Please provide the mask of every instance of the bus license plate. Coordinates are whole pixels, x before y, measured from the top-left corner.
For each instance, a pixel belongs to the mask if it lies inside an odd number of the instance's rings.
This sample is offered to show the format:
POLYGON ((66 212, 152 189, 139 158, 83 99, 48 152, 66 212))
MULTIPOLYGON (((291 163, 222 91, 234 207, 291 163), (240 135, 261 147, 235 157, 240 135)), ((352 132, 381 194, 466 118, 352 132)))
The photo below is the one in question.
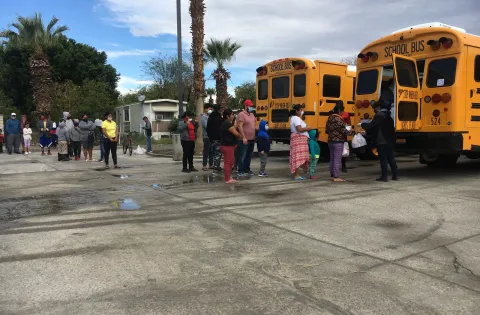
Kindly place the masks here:
POLYGON ((397 138, 396 143, 402 144, 405 144, 406 143, 406 139, 398 139, 397 138))

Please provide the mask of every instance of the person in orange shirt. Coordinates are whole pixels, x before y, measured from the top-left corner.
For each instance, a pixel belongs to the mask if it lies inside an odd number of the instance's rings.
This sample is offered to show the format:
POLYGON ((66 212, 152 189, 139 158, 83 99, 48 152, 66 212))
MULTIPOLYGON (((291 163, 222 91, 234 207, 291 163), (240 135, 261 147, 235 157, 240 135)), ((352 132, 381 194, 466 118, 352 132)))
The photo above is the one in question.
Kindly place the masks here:
MULTIPOLYGON (((345 110, 341 116, 346 126, 351 126, 350 114, 346 111, 345 110)), ((342 169, 341 169, 343 173, 347 173, 346 163, 347 157, 342 157, 342 169)), ((340 100, 335 104, 343 106, 343 102, 344 101, 340 100)))

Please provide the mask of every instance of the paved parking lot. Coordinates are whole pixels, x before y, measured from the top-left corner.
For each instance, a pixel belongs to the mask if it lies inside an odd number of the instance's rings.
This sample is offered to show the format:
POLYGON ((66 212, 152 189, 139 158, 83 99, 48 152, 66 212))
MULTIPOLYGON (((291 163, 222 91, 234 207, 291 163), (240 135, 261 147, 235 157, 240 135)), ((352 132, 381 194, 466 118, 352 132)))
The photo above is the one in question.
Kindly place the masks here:
POLYGON ((325 162, 318 166, 319 181, 293 182, 288 175, 288 157, 271 158, 267 167, 270 177, 244 180, 233 186, 226 186, 220 178, 204 172, 185 175, 180 173, 180 165, 170 159, 141 156, 120 156, 121 170, 103 170, 100 163, 72 162, 59 163, 53 157, 29 156, 10 156, 3 154, 0 159, 0 314, 335 314, 480 314, 480 161, 462 160, 455 169, 430 169, 418 164, 415 157, 399 158, 401 182, 375 183, 379 171, 376 161, 350 161, 346 183, 331 183, 325 162))

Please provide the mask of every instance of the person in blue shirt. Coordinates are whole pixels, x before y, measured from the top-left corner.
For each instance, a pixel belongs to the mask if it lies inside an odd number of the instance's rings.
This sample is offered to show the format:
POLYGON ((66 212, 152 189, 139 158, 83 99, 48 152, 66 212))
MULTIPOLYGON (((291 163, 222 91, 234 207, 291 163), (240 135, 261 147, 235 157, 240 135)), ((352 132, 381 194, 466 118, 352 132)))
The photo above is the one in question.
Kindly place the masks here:
POLYGON ((11 117, 11 118, 7 120, 5 128, 5 132, 7 136, 7 146, 8 154, 16 153, 17 154, 22 154, 19 150, 20 141, 21 137, 20 131, 20 121, 16 119, 16 114, 12 112, 11 117))
POLYGON ((258 176, 261 177, 269 177, 265 170, 267 163, 268 155, 270 152, 270 140, 269 136, 267 132, 268 128, 267 121, 262 120, 259 125, 259 131, 257 135, 257 147, 260 157, 260 170, 258 176))

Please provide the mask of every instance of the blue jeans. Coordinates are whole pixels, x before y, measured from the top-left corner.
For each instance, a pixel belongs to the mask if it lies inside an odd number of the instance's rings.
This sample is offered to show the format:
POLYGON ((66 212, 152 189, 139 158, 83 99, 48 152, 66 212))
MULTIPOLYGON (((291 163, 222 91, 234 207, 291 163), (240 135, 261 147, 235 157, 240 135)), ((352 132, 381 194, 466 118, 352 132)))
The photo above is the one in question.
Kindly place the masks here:
POLYGON ((255 144, 254 140, 249 140, 246 146, 243 143, 243 141, 239 141, 238 144, 239 154, 238 169, 238 173, 246 173, 250 171, 250 167, 252 155, 254 150, 254 144, 255 144))
POLYGON ((101 152, 100 160, 104 160, 105 156, 105 152, 104 141, 103 138, 100 142, 100 154, 101 152))
POLYGON ((151 136, 147 136, 147 152, 151 152, 152 151, 151 144, 151 136))

